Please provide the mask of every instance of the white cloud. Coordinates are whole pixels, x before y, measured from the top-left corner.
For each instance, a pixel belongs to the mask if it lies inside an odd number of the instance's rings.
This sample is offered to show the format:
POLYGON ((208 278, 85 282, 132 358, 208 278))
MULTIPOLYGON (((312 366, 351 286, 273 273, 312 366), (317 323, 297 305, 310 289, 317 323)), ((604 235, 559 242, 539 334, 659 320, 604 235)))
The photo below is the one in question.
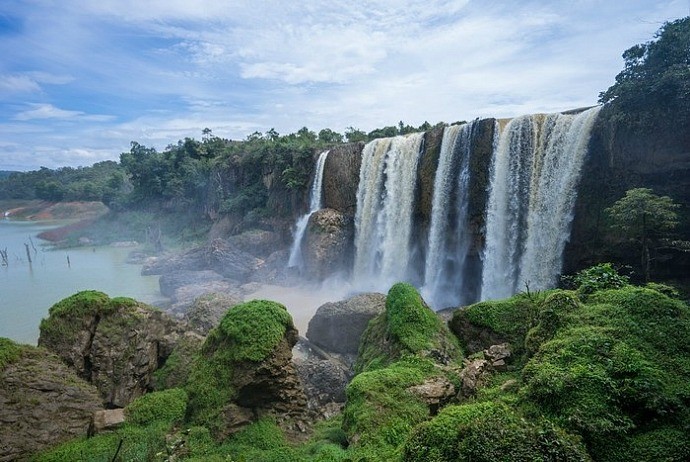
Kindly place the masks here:
POLYGON ((81 111, 73 111, 60 109, 50 104, 38 103, 31 103, 28 105, 32 108, 19 113, 14 116, 14 120, 23 121, 27 121, 39 119, 50 119, 71 120, 78 119, 82 121, 91 121, 95 122, 112 120, 114 116, 100 115, 89 115, 81 111))

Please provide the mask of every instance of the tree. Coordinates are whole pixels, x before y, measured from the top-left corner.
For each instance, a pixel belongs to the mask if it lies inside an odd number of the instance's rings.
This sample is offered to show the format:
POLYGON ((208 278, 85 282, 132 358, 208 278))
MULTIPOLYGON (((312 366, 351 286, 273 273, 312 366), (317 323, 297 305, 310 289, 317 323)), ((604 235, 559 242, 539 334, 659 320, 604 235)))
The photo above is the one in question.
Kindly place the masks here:
POLYGON ((690 121, 690 35, 690 16, 663 25, 655 35, 654 40, 634 46, 624 52, 625 68, 617 75, 615 84, 600 94, 599 102, 609 103, 618 108, 619 112, 644 123, 656 117, 661 117, 684 121, 690 121))
POLYGON ((675 229, 678 224, 678 215, 676 211, 680 206, 667 196, 660 196, 653 194, 652 190, 647 188, 635 188, 627 191, 624 197, 615 202, 606 212, 611 220, 611 228, 621 233, 622 236, 639 241, 641 245, 642 255, 642 263, 645 273, 645 280, 649 282, 650 266, 650 245, 656 240, 667 235, 675 229))

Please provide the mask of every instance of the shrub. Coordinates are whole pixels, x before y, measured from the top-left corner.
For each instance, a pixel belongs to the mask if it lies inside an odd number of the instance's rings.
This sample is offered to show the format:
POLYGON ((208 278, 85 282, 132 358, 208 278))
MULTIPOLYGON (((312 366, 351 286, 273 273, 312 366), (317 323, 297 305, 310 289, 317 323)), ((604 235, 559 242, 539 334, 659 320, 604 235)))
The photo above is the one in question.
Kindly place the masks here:
POLYGON ((0 372, 5 369, 5 367, 17 360, 21 354, 21 347, 16 343, 8 338, 0 337, 0 372))

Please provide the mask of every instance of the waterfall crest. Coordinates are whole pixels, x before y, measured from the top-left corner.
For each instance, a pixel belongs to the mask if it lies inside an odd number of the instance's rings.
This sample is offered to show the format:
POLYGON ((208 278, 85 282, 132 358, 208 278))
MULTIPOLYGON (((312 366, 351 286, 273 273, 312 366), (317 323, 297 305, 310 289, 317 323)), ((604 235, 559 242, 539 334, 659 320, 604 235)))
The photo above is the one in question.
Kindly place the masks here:
POLYGON ((318 158, 316 164, 314 180, 310 192, 310 206, 309 211, 297 220, 293 237, 293 243, 290 250, 288 263, 288 267, 296 267, 303 269, 304 262, 303 262, 301 246, 309 219, 312 214, 322 208, 322 198, 323 194, 322 187, 324 167, 329 151, 323 151, 318 158))
POLYGON ((379 139, 367 143, 363 149, 359 184, 357 194, 357 208, 355 216, 355 250, 354 273, 357 285, 364 288, 385 290, 394 282, 406 279, 411 254, 410 245, 417 167, 424 134, 416 133, 410 135, 379 139))
POLYGON ((530 289, 539 290, 553 286, 561 269, 563 249, 569 237, 580 172, 587 149, 590 133, 600 108, 596 107, 577 114, 556 114, 523 116, 511 120, 501 132, 490 172, 491 183, 487 208, 486 235, 483 262, 481 299, 505 298, 512 295, 528 283, 530 289))

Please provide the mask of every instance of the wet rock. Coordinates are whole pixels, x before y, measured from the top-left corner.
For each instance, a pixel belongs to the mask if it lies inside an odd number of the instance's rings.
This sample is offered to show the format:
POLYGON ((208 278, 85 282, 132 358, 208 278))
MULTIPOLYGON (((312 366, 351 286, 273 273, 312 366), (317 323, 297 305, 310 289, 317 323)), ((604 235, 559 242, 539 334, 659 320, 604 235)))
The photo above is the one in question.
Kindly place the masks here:
POLYGON ((438 376, 427 379, 421 384, 410 387, 407 391, 418 397, 431 408, 431 414, 435 414, 440 407, 449 402, 456 396, 456 390, 454 385, 445 376, 438 376))
POLYGON ((464 365, 465 366, 460 372, 461 388, 458 394, 458 399, 466 399, 475 395, 478 389, 484 386, 492 369, 492 367, 489 361, 482 359, 477 359, 470 361, 465 360, 464 365))
POLYGON ((307 277, 316 280, 322 280, 331 275, 349 268, 353 255, 354 223, 352 216, 346 215, 334 209, 322 209, 312 214, 309 219, 302 248, 307 277))
POLYGON ((171 297, 171 302, 169 311, 177 316, 183 316, 193 305, 195 300, 208 294, 217 293, 221 293, 229 297, 239 300, 242 298, 242 293, 235 282, 224 279, 220 280, 187 285, 176 288, 171 297))
POLYGON ((330 352, 350 354, 357 354, 361 336, 371 319, 383 312, 385 309, 386 295, 377 293, 367 293, 358 295, 339 302, 327 303, 318 308, 314 316, 309 322, 306 337, 314 344, 330 352))
POLYGON ((280 248, 283 244, 280 234, 272 231, 257 229, 251 229, 243 232, 239 234, 227 237, 226 242, 231 246, 233 246, 242 251, 260 258, 265 258, 280 248))
POLYGON ((197 271, 189 270, 180 270, 164 273, 159 279, 160 292, 165 296, 170 297, 174 295, 175 290, 183 286, 193 285, 223 280, 223 276, 212 270, 201 270, 197 271))
POLYGON ((86 436, 94 411, 101 409, 101 400, 96 389, 81 379, 55 355, 43 349, 22 345, 19 357, 4 366, 0 366, 0 462, 28 459, 31 454, 79 436, 86 436))
POLYGON ((325 163, 322 187, 323 187, 323 207, 336 210, 346 215, 354 216, 356 208, 357 192, 361 162, 361 154, 364 143, 351 143, 331 149, 325 163))

